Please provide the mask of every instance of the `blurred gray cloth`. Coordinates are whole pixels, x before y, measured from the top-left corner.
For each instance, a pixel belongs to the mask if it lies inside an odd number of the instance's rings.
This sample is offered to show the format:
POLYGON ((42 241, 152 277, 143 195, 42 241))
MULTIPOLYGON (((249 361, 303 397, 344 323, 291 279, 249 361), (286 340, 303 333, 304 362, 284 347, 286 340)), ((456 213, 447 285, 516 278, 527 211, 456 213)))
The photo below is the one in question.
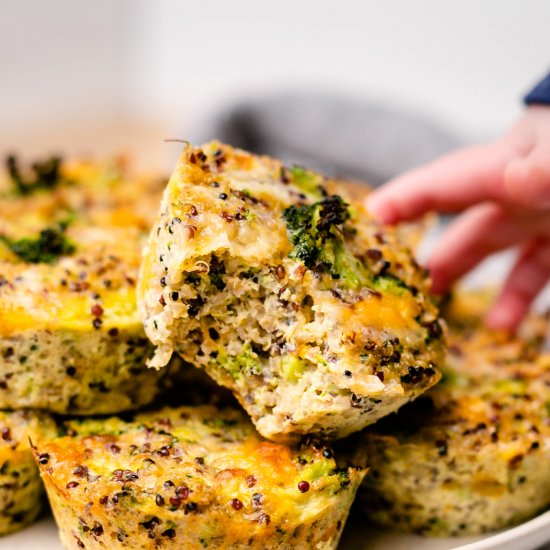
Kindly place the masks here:
POLYGON ((298 164, 319 170, 328 175, 362 180, 377 185, 406 170, 429 161, 462 145, 461 141, 449 131, 426 118, 390 106, 325 95, 301 93, 282 93, 276 95, 243 101, 228 107, 201 124, 192 141, 201 142, 217 138, 232 145, 283 159, 288 164, 298 164))

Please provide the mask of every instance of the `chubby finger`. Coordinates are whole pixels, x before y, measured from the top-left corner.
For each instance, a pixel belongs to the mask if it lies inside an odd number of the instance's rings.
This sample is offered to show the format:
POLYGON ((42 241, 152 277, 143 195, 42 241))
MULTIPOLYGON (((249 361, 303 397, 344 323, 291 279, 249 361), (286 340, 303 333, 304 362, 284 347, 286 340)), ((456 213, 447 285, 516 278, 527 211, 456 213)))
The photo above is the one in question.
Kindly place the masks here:
POLYGON ((548 145, 544 146, 539 145, 531 150, 526 156, 519 156, 510 161, 504 172, 504 190, 510 201, 528 208, 543 209, 550 207, 550 157, 548 145))
POLYGON ((514 216, 502 206, 496 203, 483 203, 469 209, 450 225, 435 247, 428 263, 432 279, 432 290, 436 293, 445 292, 456 280, 469 271, 488 255, 524 241, 529 237, 531 230, 527 224, 514 216))
POLYGON ((550 277, 550 240, 534 240, 522 251, 499 296, 488 314, 486 321, 489 327, 496 329, 515 330, 528 312, 533 301, 540 292, 544 288, 550 277))
POLYGON ((425 166, 406 173, 389 182, 371 194, 366 200, 368 209, 383 223, 396 223, 403 220, 414 219, 429 211, 450 212, 460 211, 474 204, 496 198, 501 185, 504 169, 512 153, 510 147, 501 144, 497 145, 480 146, 455 152, 425 166))

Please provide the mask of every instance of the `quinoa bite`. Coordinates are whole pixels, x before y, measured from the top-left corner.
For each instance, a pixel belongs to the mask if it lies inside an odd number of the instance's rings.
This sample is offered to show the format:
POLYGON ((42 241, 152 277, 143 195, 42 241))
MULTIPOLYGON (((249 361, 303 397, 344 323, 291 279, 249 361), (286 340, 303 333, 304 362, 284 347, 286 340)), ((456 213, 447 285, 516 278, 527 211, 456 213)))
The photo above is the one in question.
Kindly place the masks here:
POLYGON ((189 549, 335 549, 356 491, 365 473, 364 468, 324 446, 305 441, 293 448, 267 441, 259 436, 245 414, 235 409, 222 409, 206 405, 195 407, 166 408, 124 420, 119 418, 70 420, 62 423, 58 438, 39 440, 34 450, 65 549, 189 549))
POLYGON ((6 177, 0 181, 0 408, 39 408, 61 413, 86 414, 112 413, 150 403, 166 375, 147 368, 146 361, 151 354, 152 348, 144 333, 137 310, 135 289, 144 238, 153 223, 152 214, 160 197, 160 178, 131 175, 122 164, 113 162, 64 162, 57 157, 23 168, 15 157, 8 157, 6 177))
POLYGON ((443 352, 442 332, 437 309, 429 296, 429 279, 396 229, 380 227, 345 185, 300 167, 286 168, 281 162, 212 142, 200 148, 186 147, 164 193, 157 221, 150 235, 141 270, 138 298, 146 333, 157 349, 151 365, 161 368, 175 352, 233 391, 263 436, 275 440, 296 439, 308 433, 336 439, 359 430, 412 400, 438 381, 443 352))
POLYGON ((489 301, 483 293, 458 293, 446 307, 445 316, 449 326, 449 351, 442 382, 416 401, 367 430, 362 447, 369 456, 369 474, 365 480, 358 503, 370 520, 383 527, 438 536, 477 534, 516 525, 534 516, 550 505, 550 475, 548 471, 550 456, 550 355, 541 351, 541 346, 548 334, 548 319, 543 316, 532 316, 519 336, 490 331, 482 325, 489 301))

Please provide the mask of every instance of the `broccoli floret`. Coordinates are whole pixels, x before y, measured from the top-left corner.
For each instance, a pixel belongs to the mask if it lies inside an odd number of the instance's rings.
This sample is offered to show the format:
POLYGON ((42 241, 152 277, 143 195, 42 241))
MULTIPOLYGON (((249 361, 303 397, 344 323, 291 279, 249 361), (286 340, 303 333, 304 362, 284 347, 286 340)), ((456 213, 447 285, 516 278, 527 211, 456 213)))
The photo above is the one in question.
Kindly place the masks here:
POLYGON ((29 263, 44 263, 51 264, 61 256, 71 254, 75 252, 76 248, 74 244, 65 234, 66 225, 60 224, 60 226, 43 229, 36 238, 11 239, 10 237, 4 235, 0 235, 0 242, 2 242, 16 255, 23 260, 29 263))
POLYGON ((312 268, 318 263, 323 252, 322 247, 329 247, 343 240, 341 226, 350 218, 346 203, 339 196, 335 195, 322 200, 311 205, 297 206, 293 205, 284 210, 283 217, 287 225, 291 243, 295 246, 291 256, 304 262, 307 267, 312 268))
POLYGON ((186 275, 185 280, 186 283, 196 286, 200 284, 201 280, 201 278, 199 274, 193 272, 186 275))
POLYGON ((368 278, 364 267, 361 262, 346 249, 343 232, 343 226, 350 217, 348 206, 339 195, 333 195, 311 205, 297 206, 293 205, 284 210, 283 216, 293 248, 290 257, 298 259, 304 263, 308 268, 328 272, 333 279, 340 279, 346 287, 355 288, 367 284, 368 278))
POLYGON ((6 158, 6 168, 18 194, 21 195, 28 195, 34 193, 35 191, 52 189, 61 182, 62 178, 60 170, 61 166, 61 158, 54 156, 42 162, 36 162, 31 165, 27 177, 23 176, 16 156, 11 155, 6 158))
POLYGON ((300 166, 295 165, 290 170, 290 175, 295 186, 303 192, 314 196, 320 198, 326 195, 324 188, 324 178, 320 175, 314 172, 308 170, 300 166))

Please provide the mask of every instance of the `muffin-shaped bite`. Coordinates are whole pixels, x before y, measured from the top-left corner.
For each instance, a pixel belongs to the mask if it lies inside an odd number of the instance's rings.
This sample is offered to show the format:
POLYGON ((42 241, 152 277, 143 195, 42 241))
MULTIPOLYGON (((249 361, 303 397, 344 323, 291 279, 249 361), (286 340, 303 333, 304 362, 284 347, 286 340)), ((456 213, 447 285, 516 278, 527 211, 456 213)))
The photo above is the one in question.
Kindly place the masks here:
POLYGON ((205 369, 216 381, 232 390, 264 436, 274 440, 297 437, 308 432, 337 439, 365 427, 423 392, 439 379, 438 366, 441 360, 441 331, 437 310, 428 296, 428 279, 395 231, 381 228, 358 201, 352 199, 345 186, 302 168, 287 169, 277 160, 260 157, 214 142, 200 148, 186 147, 165 191, 156 225, 151 234, 142 267, 138 296, 147 335, 158 348, 152 365, 163 366, 175 350, 188 362, 205 369))
POLYGON ((190 549, 330 549, 336 546, 357 488, 365 473, 361 467, 346 465, 332 449, 307 444, 294 448, 266 441, 259 436, 243 413, 230 409, 221 410, 211 406, 168 408, 152 413, 139 414, 131 422, 117 419, 70 421, 64 424, 65 436, 38 444, 35 452, 65 549, 127 548, 144 550, 157 548, 190 549))
POLYGON ((139 178, 125 174, 121 165, 107 163, 66 163, 53 159, 25 171, 13 158, 8 161, 9 175, 0 184, 0 408, 39 408, 61 413, 88 414, 117 412, 149 403, 160 390, 160 384, 166 375, 147 368, 146 361, 153 349, 145 336, 137 310, 135 290, 144 239, 153 223, 151 212, 155 210, 161 195, 157 178, 139 178))
POLYGON ((52 419, 46 415, 29 411, 0 411, 0 535, 5 535, 24 528, 34 522, 41 512, 43 507, 44 491, 29 443, 29 439, 36 439, 37 433, 48 435, 56 434, 55 425, 52 419))
POLYGON ((380 525, 394 529, 432 535, 464 535, 498 530, 527 520, 550 505, 550 474, 548 468, 550 457, 550 355, 540 353, 541 342, 548 333, 548 321, 541 317, 530 320, 521 336, 516 338, 487 330, 482 325, 487 302, 483 295, 461 294, 454 299, 447 311, 449 326, 449 354, 442 382, 416 401, 366 431, 364 448, 368 454, 370 470, 363 487, 360 501, 368 517, 380 525))

